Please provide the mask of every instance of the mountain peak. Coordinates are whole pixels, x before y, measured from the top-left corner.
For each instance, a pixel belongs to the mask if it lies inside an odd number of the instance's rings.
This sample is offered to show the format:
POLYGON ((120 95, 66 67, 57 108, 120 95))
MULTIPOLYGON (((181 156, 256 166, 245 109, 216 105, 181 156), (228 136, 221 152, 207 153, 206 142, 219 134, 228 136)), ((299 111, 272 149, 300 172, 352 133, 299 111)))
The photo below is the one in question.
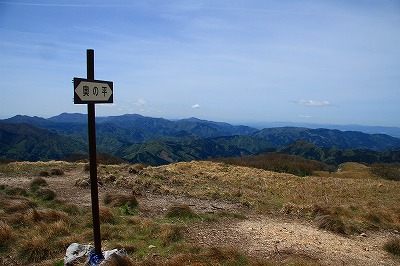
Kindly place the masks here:
POLYGON ((61 113, 60 115, 54 116, 48 119, 49 121, 54 122, 60 122, 69 123, 73 122, 78 123, 87 122, 87 116, 86 114, 76 113, 61 113))

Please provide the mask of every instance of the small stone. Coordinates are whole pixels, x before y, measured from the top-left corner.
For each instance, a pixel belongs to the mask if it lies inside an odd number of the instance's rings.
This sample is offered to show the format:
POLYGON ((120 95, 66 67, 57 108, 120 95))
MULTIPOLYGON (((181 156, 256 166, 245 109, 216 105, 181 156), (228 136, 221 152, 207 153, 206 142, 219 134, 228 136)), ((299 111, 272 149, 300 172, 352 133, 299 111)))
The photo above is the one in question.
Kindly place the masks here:
POLYGON ((360 236, 364 237, 368 237, 367 236, 365 233, 361 233, 360 236))
POLYGON ((84 245, 76 243, 72 243, 66 250, 66 254, 64 258, 64 265, 68 266, 73 265, 77 263, 85 262, 88 261, 90 254, 94 249, 94 247, 90 245, 84 245))

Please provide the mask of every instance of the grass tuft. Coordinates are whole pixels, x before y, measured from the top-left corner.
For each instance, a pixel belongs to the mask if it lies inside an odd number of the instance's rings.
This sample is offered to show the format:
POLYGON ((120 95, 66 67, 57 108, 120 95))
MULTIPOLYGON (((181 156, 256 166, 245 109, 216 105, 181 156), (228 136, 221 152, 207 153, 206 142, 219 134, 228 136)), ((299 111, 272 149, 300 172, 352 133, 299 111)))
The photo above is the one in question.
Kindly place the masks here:
POLYGON ((29 216, 32 221, 37 222, 41 221, 48 222, 52 222, 61 220, 66 221, 68 220, 68 215, 64 212, 51 209, 33 209, 30 214, 29 216))
POLYGON ((346 229, 344 224, 342 220, 337 216, 328 214, 329 215, 325 215, 317 216, 315 220, 316 220, 320 229, 324 229, 332 232, 342 234, 346 234, 346 229))
POLYGON ((54 168, 50 170, 50 174, 53 175, 59 176, 64 175, 64 171, 62 169, 56 168, 54 168))
POLYGON ((222 261, 226 262, 225 265, 248 265, 248 260, 246 256, 239 252, 235 249, 231 247, 222 247, 224 248, 216 247, 211 247, 206 253, 205 255, 214 261, 222 261))
POLYGON ((39 172, 39 176, 44 177, 49 177, 50 175, 51 174, 47 171, 44 170, 39 172))
POLYGON ((127 206, 131 208, 133 208, 137 207, 138 203, 138 202, 135 196, 133 195, 114 194, 110 194, 109 193, 105 194, 103 201, 106 205, 109 205, 115 207, 127 206))
POLYGON ((4 192, 8 195, 16 195, 25 196, 25 198, 28 194, 27 190, 25 188, 21 187, 13 187, 7 186, 4 188, 4 192))
POLYGON ((133 266, 138 264, 134 264, 134 262, 126 256, 120 257, 122 256, 112 256, 111 259, 109 259, 101 264, 101 265, 106 266, 133 266))
POLYGON ((49 201, 55 199, 57 195, 55 191, 51 189, 47 188, 40 187, 35 191, 35 195, 41 199, 47 201, 49 201))
POLYGON ((45 236, 38 234, 28 238, 27 238, 21 241, 19 249, 20 257, 26 258, 25 259, 29 262, 40 262, 48 258, 51 258, 53 250, 52 251, 51 244, 50 246, 48 240, 45 236))
POLYGON ((4 247, 6 246, 14 239, 15 235, 11 226, 10 226, 6 223, 2 221, 0 221, 0 247, 4 247))
POLYGON ((111 223, 111 224, 115 223, 116 219, 115 215, 114 214, 110 208, 105 207, 101 206, 99 209, 100 222, 101 221, 103 223, 111 223))
POLYGON ((3 210, 7 213, 16 213, 16 212, 20 213, 25 211, 31 208, 36 206, 36 204, 32 201, 27 198, 20 196, 0 196, 0 205, 3 210))
POLYGON ((132 166, 129 169, 129 173, 133 174, 137 174, 145 168, 142 164, 136 164, 132 166))
POLYGON ((167 211, 166 216, 168 218, 192 218, 196 216, 196 215, 193 211, 188 205, 184 204, 179 204, 171 206, 167 211))
POLYGON ((183 239, 183 236, 182 227, 177 225, 173 225, 165 224, 166 225, 161 225, 159 235, 160 238, 163 246, 168 246, 183 239))
POLYGON ((399 256, 400 256, 400 238, 393 238, 389 240, 384 244, 384 250, 394 255, 399 256))
POLYGON ((29 184, 29 188, 30 186, 31 191, 35 191, 41 187, 45 187, 48 186, 47 182, 44 178, 40 177, 38 177, 34 178, 29 184))

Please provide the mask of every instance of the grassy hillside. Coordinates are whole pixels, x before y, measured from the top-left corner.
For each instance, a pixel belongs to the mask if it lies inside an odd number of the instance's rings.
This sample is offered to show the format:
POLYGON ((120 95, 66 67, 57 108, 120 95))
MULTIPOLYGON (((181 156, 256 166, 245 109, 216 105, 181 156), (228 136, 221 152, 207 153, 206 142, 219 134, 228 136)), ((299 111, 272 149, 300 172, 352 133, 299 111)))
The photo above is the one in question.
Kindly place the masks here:
MULTIPOLYGON (((186 232, 205 224, 206 228, 229 224, 258 215, 283 217, 286 225, 290 219, 302 220, 338 234, 340 239, 343 235, 351 236, 366 232, 384 232, 388 230, 400 230, 399 182, 381 179, 369 174, 370 167, 356 164, 342 165, 336 173, 323 172, 320 176, 301 177, 253 168, 229 165, 222 163, 192 161, 157 167, 149 167, 132 172, 132 165, 99 165, 98 172, 101 189, 101 206, 100 211, 103 248, 108 249, 124 247, 129 253, 124 265, 182 265, 189 261, 199 265, 321 265, 325 260, 317 254, 300 255, 290 250, 282 251, 284 255, 259 258, 247 255, 233 247, 234 243, 227 243, 223 246, 213 246, 207 247, 188 241, 186 232), (170 200, 180 198, 189 203, 185 205, 171 205, 170 200), (228 204, 241 207, 228 211, 217 204, 228 204), (206 203, 215 211, 209 212, 202 205, 206 203), (155 245, 155 249, 149 249, 149 245, 155 245), (133 190, 137 196, 131 195, 133 190)), ((88 243, 92 241, 91 221, 86 186, 88 177, 83 164, 55 162, 38 163, 12 163, 0 165, 0 265, 61 265, 66 247, 73 242, 88 243)), ((386 260, 398 261, 388 253, 386 260)), ((375 247, 385 253, 383 245, 375 247)), ((396 250, 396 246, 387 241, 392 249, 396 250)))
POLYGON ((272 171, 284 173, 288 173, 293 174, 299 176, 307 176, 311 175, 316 171, 328 171, 330 172, 335 170, 335 167, 315 160, 311 160, 305 159, 299 156, 282 154, 283 153, 268 153, 264 154, 255 156, 248 156, 232 158, 218 158, 213 161, 215 161, 235 165, 251 167, 272 171))

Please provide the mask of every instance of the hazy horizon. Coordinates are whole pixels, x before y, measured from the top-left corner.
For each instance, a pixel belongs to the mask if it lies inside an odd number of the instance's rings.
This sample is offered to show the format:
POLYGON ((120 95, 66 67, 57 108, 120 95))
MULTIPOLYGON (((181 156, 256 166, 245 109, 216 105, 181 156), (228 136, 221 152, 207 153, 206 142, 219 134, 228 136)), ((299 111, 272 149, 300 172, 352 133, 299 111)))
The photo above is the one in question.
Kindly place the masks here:
POLYGON ((95 79, 114 81, 114 104, 96 104, 97 116, 111 116, 132 113, 169 119, 197 118, 234 124, 272 122, 400 127, 400 74, 400 2, 393 0, 360 2, 346 1, 256 1, 218 1, 200 0, 178 1, 83 1, 79 0, 6 1, 0 1, 0 74, 4 91, 0 99, 0 119, 8 118, 19 114, 32 116, 49 117, 64 113, 86 113, 86 105, 73 105, 73 77, 86 78, 86 49, 95 49, 95 79))
MULTIPOLYGON (((158 118, 175 121, 193 118, 215 122, 226 123, 238 126, 242 125, 262 129, 266 126, 279 127, 292 126, 297 127, 301 126, 313 128, 317 128, 319 126, 329 128, 333 128, 337 129, 343 127, 368 127, 372 128, 377 127, 387 128, 400 129, 400 127, 394 126, 369 125, 357 124, 341 124, 319 123, 304 122, 284 121, 257 121, 253 120, 243 121, 227 121, 219 120, 203 119, 195 116, 189 117, 173 117, 151 116, 134 113, 125 113, 127 114, 109 115, 102 115, 96 114, 96 117, 120 116, 127 115, 141 115, 145 117, 158 118)), ((5 117, 0 115, 0 120, 5 120, 19 115, 24 116, 35 117, 47 119, 52 118, 65 113, 68 114, 77 114, 88 115, 84 112, 69 113, 66 112, 58 114, 49 116, 45 116, 24 114, 19 114, 5 117)))

